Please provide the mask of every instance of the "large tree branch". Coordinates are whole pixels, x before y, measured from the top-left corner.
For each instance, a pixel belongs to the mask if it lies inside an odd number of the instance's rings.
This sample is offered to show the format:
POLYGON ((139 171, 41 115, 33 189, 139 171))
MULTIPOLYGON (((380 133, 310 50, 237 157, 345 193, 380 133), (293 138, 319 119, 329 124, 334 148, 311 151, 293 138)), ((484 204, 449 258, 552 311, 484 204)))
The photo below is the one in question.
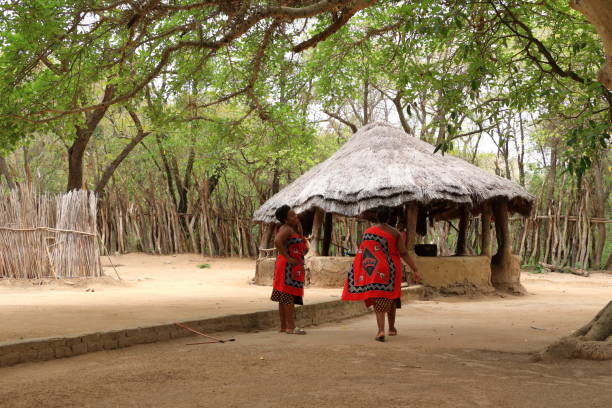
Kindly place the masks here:
POLYGON ((334 114, 334 113, 328 111, 324 111, 324 113, 333 118, 337 120, 350 128, 353 133, 356 133, 358 130, 357 126, 351 122, 345 119, 338 114, 334 114))
POLYGON ((143 139, 151 133, 143 130, 142 124, 139 118, 135 112, 131 110, 127 110, 132 119, 137 130, 136 134, 113 161, 109 163, 95 187, 96 194, 101 195, 115 171, 124 160, 143 139))
POLYGON ((266 111, 254 90, 255 85, 257 81, 266 52, 267 48, 271 41, 272 36, 278 27, 278 22, 273 22, 265 31, 262 41, 253 61, 253 66, 248 86, 246 88, 247 93, 252 102, 252 106, 257 112, 260 118, 264 121, 270 120, 270 115, 266 111))
MULTIPOLYGON (((155 27, 155 19, 167 18, 172 13, 183 11, 182 7, 188 7, 192 10, 216 7, 220 13, 227 17, 227 26, 230 30, 219 38, 214 35, 206 40, 200 35, 198 40, 189 39, 183 40, 176 40, 159 53, 155 65, 137 81, 122 93, 109 100, 99 104, 75 107, 71 109, 61 109, 49 108, 26 114, 14 113, 9 116, 34 123, 44 123, 77 113, 93 111, 126 101, 133 97, 162 72, 162 70, 172 62, 174 53, 188 49, 207 49, 215 51, 228 46, 245 34, 263 20, 272 19, 275 24, 313 17, 329 12, 340 12, 340 19, 327 29, 298 46, 301 50, 310 47, 332 34, 353 15, 360 10, 374 4, 376 0, 357 0, 349 1, 331 0, 300 2, 303 7, 269 6, 254 5, 250 2, 230 2, 221 0, 195 3, 189 6, 175 6, 164 4, 157 0, 138 6, 135 11, 134 1, 117 1, 108 5, 90 9, 99 16, 102 22, 108 21, 108 24, 97 24, 97 29, 108 32, 125 30, 125 20, 129 17, 130 23, 136 11, 143 22, 139 27, 143 30, 155 27), (107 10, 116 9, 126 5, 125 17, 120 22, 113 18, 106 19, 103 13, 107 10)), ((132 36, 129 35, 125 46, 113 51, 118 55, 116 59, 110 58, 116 64, 121 64, 135 53, 137 48, 133 47, 132 36)), ((188 31, 197 31, 200 26, 196 24, 188 24, 188 31)), ((178 30, 169 29, 166 34, 178 34, 178 30)), ((94 32, 88 32, 88 36, 95 36, 94 32)), ((78 15, 84 14, 84 10, 79 10, 78 15)), ((130 27, 136 27, 136 23, 132 22, 130 27)))
POLYGON ((478 124, 479 128, 473 131, 468 132, 452 136, 451 138, 445 139, 445 141, 450 141, 461 138, 488 131, 498 126, 500 124, 496 123, 485 128, 483 128, 481 124, 478 124))
MULTIPOLYGON (((598 81, 603 84, 602 95, 609 105, 609 116, 612 121, 612 118, 612 77, 612 0, 570 0, 570 5, 584 14, 593 22, 600 36, 604 42, 605 62, 598 74, 598 81)), ((574 71, 569 69, 563 69, 558 63, 548 48, 535 36, 530 28, 514 14, 510 7, 502 2, 502 6, 510 20, 506 19, 496 8, 494 3, 490 0, 491 5, 502 22, 516 35, 521 38, 527 40, 525 51, 528 57, 544 72, 573 80, 581 84, 588 84, 593 82, 589 79, 583 78, 574 71), (533 43, 545 60, 541 61, 529 51, 533 43), (548 71, 542 66, 544 62, 552 68, 548 71), (518 31, 516 27, 520 27, 522 31, 518 31)))
MULTIPOLYGON (((553 55, 543 43, 537 38, 535 36, 529 27, 516 16, 509 7, 502 3, 502 6, 505 10, 506 14, 511 20, 509 21, 505 19, 499 14, 502 22, 518 36, 528 40, 526 50, 527 52, 530 44, 534 44, 545 59, 547 64, 551 67, 552 72, 562 77, 566 77, 583 84, 585 83, 585 79, 578 75, 575 71, 569 70, 564 70, 557 62, 553 55), (523 33, 519 32, 513 26, 515 25, 519 27, 523 30, 523 33)), ((530 54, 530 57, 540 64, 537 59, 530 54)))
POLYGON ((356 9, 348 9, 341 12, 340 16, 334 15, 334 18, 332 24, 322 31, 305 41, 304 41, 293 48, 294 52, 298 53, 310 48, 314 47, 320 42, 324 40, 336 32, 347 23, 354 14, 360 10, 356 9))

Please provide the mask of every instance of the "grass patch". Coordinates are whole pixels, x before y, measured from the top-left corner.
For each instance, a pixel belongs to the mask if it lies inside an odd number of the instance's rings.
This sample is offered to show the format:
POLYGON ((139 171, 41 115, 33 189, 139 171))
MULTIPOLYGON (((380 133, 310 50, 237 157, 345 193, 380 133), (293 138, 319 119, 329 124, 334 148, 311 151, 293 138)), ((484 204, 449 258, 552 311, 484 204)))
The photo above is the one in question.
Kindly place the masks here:
POLYGON ((525 270, 530 273, 533 274, 537 274, 548 273, 549 271, 545 268, 544 268, 539 264, 525 264, 521 266, 521 269, 525 270))
POLYGON ((210 264, 206 263, 201 264, 197 265, 198 268, 203 269, 210 268, 210 264))

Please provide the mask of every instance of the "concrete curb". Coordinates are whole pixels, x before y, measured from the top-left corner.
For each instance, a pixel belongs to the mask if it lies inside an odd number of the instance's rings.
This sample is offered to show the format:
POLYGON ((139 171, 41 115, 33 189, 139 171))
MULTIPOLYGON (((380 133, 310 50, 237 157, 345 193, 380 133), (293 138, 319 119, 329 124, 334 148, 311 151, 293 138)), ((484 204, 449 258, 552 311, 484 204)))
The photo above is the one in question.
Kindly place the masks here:
MULTIPOLYGON (((190 332, 171 323, 158 325, 139 327, 79 335, 71 337, 45 338, 16 341, 0 342, 0 367, 9 366, 27 362, 43 361, 74 356, 104 350, 109 350, 191 336, 190 332)), ((208 333, 227 331, 240 331, 244 332, 275 328, 278 324, 278 310, 268 310, 259 312, 180 322, 196 330, 208 333)), ((339 300, 311 304, 296 308, 296 320, 298 325, 302 327, 321 324, 360 316, 369 312, 362 302, 344 302, 339 300)), ((423 286, 413 286, 402 289, 402 301, 419 299, 423 298, 423 286)))

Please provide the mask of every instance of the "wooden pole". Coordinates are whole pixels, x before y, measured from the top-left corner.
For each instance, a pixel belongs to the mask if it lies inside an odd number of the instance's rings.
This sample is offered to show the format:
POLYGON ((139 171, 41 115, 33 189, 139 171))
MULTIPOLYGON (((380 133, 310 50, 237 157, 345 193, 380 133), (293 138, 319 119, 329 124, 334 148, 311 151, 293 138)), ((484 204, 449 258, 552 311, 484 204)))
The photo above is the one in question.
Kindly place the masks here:
POLYGON ((407 238, 407 247, 409 252, 414 252, 414 247, 416 243, 416 232, 418 212, 418 207, 417 203, 407 203, 406 206, 406 216, 407 238))
POLYGON ((310 249, 308 253, 311 256, 317 256, 320 254, 318 249, 320 232, 324 214, 322 210, 316 207, 313 223, 312 236, 311 244, 310 245, 310 249))
POLYGON ((490 231, 491 215, 491 207, 490 203, 486 203, 481 216, 482 231, 481 240, 481 255, 484 256, 491 257, 491 235, 490 231))
POLYGON ((497 264, 503 259, 505 259, 511 255, 510 240, 508 224, 508 204, 507 200, 500 199, 495 201, 493 205, 493 212, 495 219, 495 226, 498 243, 498 250, 495 256, 497 264))
POLYGON ((467 255, 467 229, 469 217, 469 213, 467 208, 464 204, 460 208, 460 215, 458 235, 457 245, 456 252, 457 255, 467 255))
POLYGON ((333 213, 325 213, 324 224, 323 242, 322 247, 322 256, 329 256, 329 254, 331 243, 333 228, 333 213))

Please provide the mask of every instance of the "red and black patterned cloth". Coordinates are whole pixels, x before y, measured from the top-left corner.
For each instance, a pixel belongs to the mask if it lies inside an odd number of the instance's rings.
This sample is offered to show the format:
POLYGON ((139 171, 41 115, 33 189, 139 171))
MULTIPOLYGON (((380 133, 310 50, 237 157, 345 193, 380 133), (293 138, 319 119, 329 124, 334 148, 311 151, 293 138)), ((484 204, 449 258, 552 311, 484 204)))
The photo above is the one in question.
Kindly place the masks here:
POLYGON ((305 271, 304 266, 304 257, 307 247, 306 239, 300 235, 294 234, 287 239, 284 244, 288 254, 300 262, 296 265, 290 264, 284 256, 280 254, 277 256, 275 268, 273 288, 278 291, 290 295, 302 297, 304 292, 305 271))
POLYGON ((378 227, 374 226, 367 229, 363 236, 363 240, 355 257, 353 265, 349 271, 342 295, 342 300, 361 301, 366 301, 366 305, 371 305, 373 298, 400 299, 402 273, 401 262, 396 239, 392 234, 378 227))

